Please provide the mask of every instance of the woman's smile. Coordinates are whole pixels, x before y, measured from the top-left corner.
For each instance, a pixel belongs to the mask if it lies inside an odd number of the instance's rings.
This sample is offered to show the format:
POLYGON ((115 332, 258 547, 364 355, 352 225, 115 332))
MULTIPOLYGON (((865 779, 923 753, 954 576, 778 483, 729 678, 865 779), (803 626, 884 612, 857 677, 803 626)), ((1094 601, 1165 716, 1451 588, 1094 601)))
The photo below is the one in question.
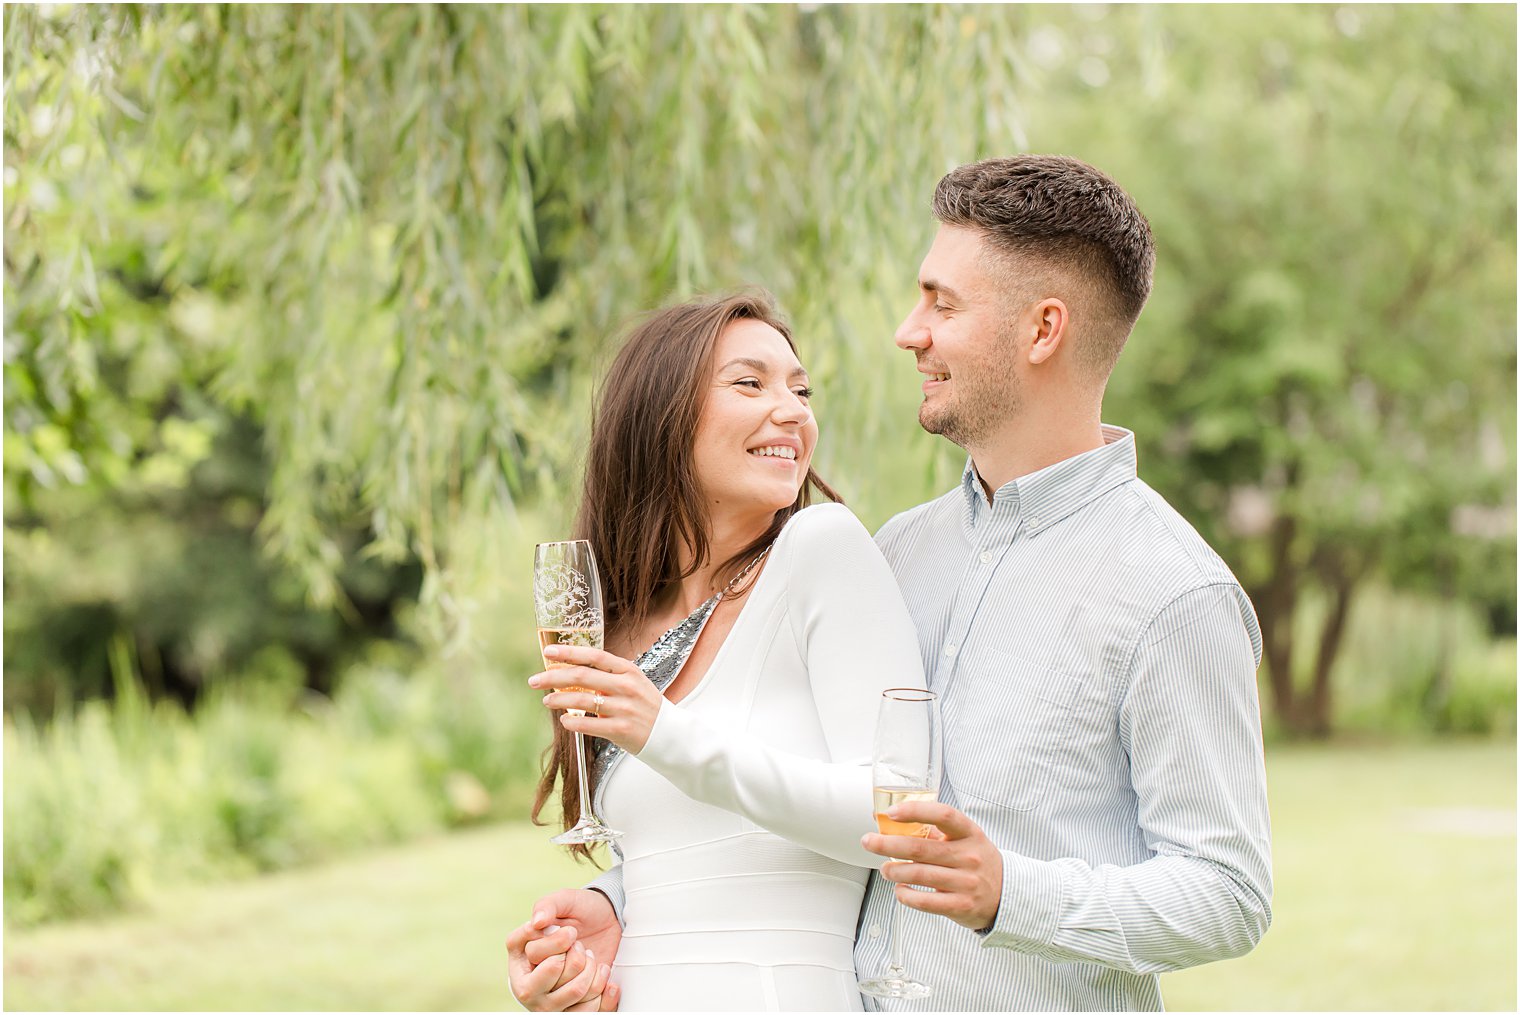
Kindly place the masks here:
POLYGON ((747 452, 751 457, 757 458, 766 464, 775 467, 796 468, 798 456, 801 450, 801 441, 793 438, 773 441, 763 445, 749 448, 747 452))

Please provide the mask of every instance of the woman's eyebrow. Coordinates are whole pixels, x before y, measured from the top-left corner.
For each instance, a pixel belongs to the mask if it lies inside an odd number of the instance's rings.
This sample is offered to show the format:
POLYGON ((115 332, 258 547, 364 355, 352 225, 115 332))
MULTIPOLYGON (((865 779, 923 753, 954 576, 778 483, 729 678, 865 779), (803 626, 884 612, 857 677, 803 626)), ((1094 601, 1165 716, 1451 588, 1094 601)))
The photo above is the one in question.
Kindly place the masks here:
MULTIPOLYGON (((732 359, 720 369, 725 371, 735 366, 743 366, 763 373, 771 370, 771 365, 756 359, 745 357, 732 359)), ((789 379, 800 377, 807 378, 806 370, 799 365, 788 375, 789 379)))

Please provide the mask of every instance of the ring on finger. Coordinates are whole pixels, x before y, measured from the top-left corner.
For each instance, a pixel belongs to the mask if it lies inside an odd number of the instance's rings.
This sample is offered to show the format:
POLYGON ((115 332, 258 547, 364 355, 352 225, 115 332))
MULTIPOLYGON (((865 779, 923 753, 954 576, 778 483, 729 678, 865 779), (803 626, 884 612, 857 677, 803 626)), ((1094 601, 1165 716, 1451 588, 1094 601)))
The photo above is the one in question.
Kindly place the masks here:
POLYGON ((602 694, 596 693, 593 697, 593 713, 599 717, 606 700, 602 694))

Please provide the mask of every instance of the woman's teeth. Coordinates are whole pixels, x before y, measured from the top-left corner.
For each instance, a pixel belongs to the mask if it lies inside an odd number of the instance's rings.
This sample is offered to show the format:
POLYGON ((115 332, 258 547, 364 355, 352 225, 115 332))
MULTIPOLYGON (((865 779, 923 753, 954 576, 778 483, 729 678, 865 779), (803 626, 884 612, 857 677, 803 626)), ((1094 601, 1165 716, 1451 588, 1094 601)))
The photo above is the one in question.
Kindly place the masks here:
POLYGON ((796 456, 796 450, 790 447, 778 446, 773 446, 753 449, 749 451, 750 454, 763 457, 767 456, 780 457, 791 460, 795 460, 796 456))

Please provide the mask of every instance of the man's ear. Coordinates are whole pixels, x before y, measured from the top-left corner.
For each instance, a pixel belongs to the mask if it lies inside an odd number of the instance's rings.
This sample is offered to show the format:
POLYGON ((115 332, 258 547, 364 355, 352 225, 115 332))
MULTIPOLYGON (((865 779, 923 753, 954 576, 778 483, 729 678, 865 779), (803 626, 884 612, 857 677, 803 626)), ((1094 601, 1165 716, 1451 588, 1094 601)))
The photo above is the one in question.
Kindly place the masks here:
POLYGON ((1032 333, 1028 356, 1029 361, 1033 366, 1045 363, 1053 357, 1065 340, 1069 321, 1069 313, 1063 301, 1052 297, 1041 301, 1032 308, 1029 327, 1032 333))

